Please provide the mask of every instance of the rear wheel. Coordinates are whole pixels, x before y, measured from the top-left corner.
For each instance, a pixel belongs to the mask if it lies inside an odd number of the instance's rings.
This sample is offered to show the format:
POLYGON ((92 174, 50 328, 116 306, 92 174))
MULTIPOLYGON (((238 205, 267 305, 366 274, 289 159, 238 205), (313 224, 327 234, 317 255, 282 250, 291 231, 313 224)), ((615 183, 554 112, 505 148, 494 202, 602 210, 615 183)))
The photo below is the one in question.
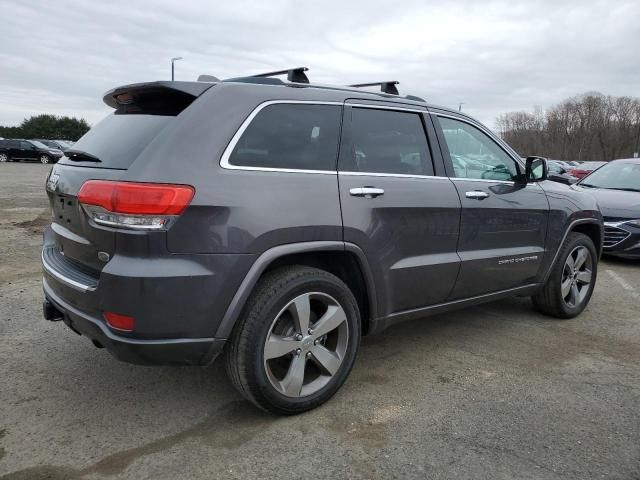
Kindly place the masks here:
POLYGON ((354 363, 360 340, 360 321, 357 303, 348 287, 338 278, 327 272, 309 267, 295 266, 282 268, 269 273, 261 280, 250 298, 225 350, 227 371, 234 385, 243 396, 261 408, 274 413, 288 415, 300 413, 317 407, 332 397, 345 381, 354 363))
POLYGON ((49 164, 51 160, 49 156, 47 155, 41 155, 40 158, 40 162, 43 164, 49 164))
POLYGON ((0 153, 0 163, 2 163, 10 161, 10 160, 9 156, 5 153, 0 153))
POLYGON ((594 289, 597 273, 597 255, 595 247, 591 239, 583 234, 572 231, 567 238, 559 253, 558 258, 542 291, 532 297, 534 307, 544 313, 561 319, 572 318, 580 314, 588 304, 594 289))

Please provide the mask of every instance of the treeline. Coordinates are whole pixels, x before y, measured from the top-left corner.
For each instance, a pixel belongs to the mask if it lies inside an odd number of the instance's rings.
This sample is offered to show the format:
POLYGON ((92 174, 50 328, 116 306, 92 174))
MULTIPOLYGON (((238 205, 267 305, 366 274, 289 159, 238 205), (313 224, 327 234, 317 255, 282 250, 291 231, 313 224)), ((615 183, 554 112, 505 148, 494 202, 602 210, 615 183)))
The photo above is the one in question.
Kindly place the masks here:
POLYGON ((61 116, 42 114, 25 119, 18 127, 6 127, 0 126, 0 137, 9 138, 18 138, 31 139, 38 138, 76 141, 88 131, 90 127, 86 120, 73 117, 61 116))
POLYGON ((495 121, 500 134, 521 156, 540 155, 559 160, 600 161, 607 161, 619 158, 628 158, 638 151, 640 138, 640 98, 606 96, 599 93, 589 93, 571 98, 544 111, 537 107, 533 112, 512 112, 501 115, 495 121))

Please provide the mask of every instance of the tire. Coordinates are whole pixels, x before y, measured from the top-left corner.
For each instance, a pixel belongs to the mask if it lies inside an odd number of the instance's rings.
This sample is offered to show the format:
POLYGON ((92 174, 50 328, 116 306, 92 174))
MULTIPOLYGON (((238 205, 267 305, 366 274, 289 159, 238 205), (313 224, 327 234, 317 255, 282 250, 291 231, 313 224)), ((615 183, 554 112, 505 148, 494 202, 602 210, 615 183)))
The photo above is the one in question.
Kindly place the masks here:
POLYGON ((265 275, 259 282, 249 299, 225 349, 225 361, 228 375, 235 388, 247 399, 263 410, 280 415, 293 415, 313 409, 329 400, 342 385, 351 371, 359 348, 361 325, 357 302, 349 288, 337 277, 325 271, 305 266, 291 266, 277 269, 265 275), (310 328, 303 333, 306 317, 310 328))
POLYGON ((47 155, 42 155, 39 157, 40 163, 44 164, 48 164, 51 163, 51 158, 47 155))
POLYGON ((584 310, 589 302, 596 282, 598 261, 596 249, 591 239, 586 235, 576 232, 571 232, 562 246, 557 259, 544 286, 541 291, 532 297, 534 308, 547 315, 561 319, 574 318, 584 310), (578 266, 578 255, 582 259, 583 254, 587 255, 578 266), (570 285, 567 291, 566 285, 570 285), (588 276, 586 272, 591 272, 588 276))
POLYGON ((7 153, 0 153, 0 163, 10 162, 11 160, 7 153))

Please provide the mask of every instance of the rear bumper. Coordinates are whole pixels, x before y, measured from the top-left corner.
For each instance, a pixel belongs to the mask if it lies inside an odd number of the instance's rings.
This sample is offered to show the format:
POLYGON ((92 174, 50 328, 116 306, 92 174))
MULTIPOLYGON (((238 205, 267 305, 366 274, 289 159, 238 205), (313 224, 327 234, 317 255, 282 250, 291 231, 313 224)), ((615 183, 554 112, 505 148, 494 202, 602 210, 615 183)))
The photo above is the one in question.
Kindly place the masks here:
POLYGON ((212 338, 142 339, 121 336, 113 333, 100 318, 95 318, 66 302, 53 291, 47 280, 43 278, 43 286, 45 297, 45 302, 50 302, 46 309, 53 320, 60 319, 75 332, 88 338, 97 346, 106 348, 110 353, 120 360, 132 363, 146 365, 203 365, 210 364, 222 350, 225 344, 224 340, 212 338))

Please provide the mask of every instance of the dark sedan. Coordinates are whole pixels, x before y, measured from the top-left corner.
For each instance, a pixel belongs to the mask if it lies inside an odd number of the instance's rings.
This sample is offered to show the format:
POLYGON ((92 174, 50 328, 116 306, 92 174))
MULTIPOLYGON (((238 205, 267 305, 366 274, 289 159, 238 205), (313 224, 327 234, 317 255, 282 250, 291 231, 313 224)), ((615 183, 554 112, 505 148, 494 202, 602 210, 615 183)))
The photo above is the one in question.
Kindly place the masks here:
POLYGON ((612 161, 593 172, 578 183, 576 188, 588 189, 597 200, 604 218, 605 224, 604 253, 629 258, 640 258, 640 158, 624 159, 612 161))

